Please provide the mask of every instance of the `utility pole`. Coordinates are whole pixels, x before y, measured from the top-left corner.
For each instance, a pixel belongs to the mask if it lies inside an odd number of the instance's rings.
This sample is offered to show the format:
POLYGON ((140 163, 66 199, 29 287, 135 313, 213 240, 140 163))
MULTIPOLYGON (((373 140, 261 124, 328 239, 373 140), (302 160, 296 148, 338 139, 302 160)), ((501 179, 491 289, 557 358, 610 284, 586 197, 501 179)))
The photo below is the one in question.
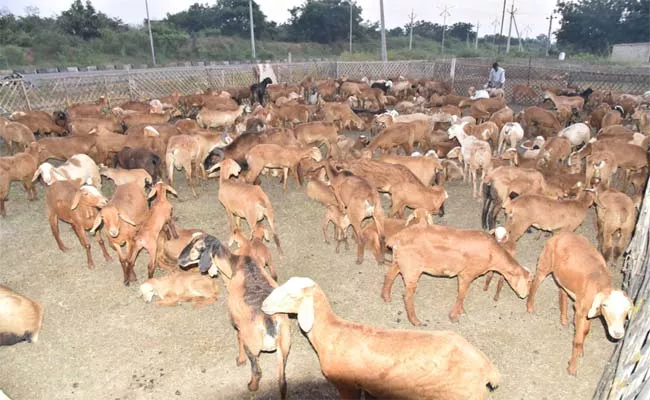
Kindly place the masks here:
POLYGON ((494 32, 493 33, 493 49, 496 49, 497 28, 497 27, 499 24, 498 18, 495 17, 491 24, 493 27, 494 32))
POLYGON ((555 15, 551 14, 550 17, 545 18, 549 20, 549 26, 548 30, 547 43, 545 55, 546 55, 548 58, 551 45, 551 36, 552 24, 554 16, 555 15))
POLYGON ((353 19, 353 4, 351 0, 350 1, 350 7, 349 34, 349 52, 352 53, 352 39, 353 19))
POLYGON ((515 29, 515 31, 518 37, 518 50, 519 52, 523 52, 523 48, 521 36, 517 26, 516 19, 513 14, 512 19, 515 29))
POLYGON ((149 13, 148 4, 148 0, 145 0, 146 14, 147 18, 148 30, 150 42, 152 61, 154 68, 156 65, 156 61, 155 54, 154 45, 151 27, 151 23, 149 13))
POLYGON ((500 32, 499 36, 503 36, 504 21, 505 17, 506 7, 506 1, 508 0, 504 0, 503 3, 502 15, 500 28, 500 32))
POLYGON ((514 6, 514 0, 513 0, 512 7, 511 5, 510 18, 508 34, 506 49, 506 53, 509 53, 510 50, 511 34, 512 27, 514 16, 515 11, 514 6))
POLYGON ((412 50, 413 31, 413 27, 415 16, 413 9, 410 15, 409 14, 410 21, 410 23, 409 28, 410 26, 409 33, 409 50, 412 50))
POLYGON ((475 45, 475 49, 478 49, 479 30, 480 25, 478 21, 477 20, 476 30, 475 45))
POLYGON ((250 31, 251 41, 252 59, 256 59, 255 41, 254 32, 253 8, 252 4, 252 0, 249 0, 249 9, 250 31))
POLYGON ((381 40, 381 54, 382 60, 383 62, 387 62, 387 50, 386 43, 385 26, 384 11, 384 7, 383 0, 380 0, 380 18, 381 40))
POLYGON ((446 18, 451 15, 448 10, 448 6, 445 5, 443 11, 439 14, 444 17, 443 18, 443 27, 441 45, 441 51, 444 55, 445 30, 446 32, 446 18))

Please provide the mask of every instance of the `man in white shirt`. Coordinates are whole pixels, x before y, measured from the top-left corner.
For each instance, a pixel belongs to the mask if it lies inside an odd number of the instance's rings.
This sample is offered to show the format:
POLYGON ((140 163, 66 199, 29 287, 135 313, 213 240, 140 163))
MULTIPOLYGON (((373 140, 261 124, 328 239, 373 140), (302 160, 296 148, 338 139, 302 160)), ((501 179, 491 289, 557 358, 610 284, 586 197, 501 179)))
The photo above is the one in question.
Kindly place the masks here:
POLYGON ((505 80, 505 71, 503 68, 499 67, 498 63, 495 62, 490 70, 488 82, 485 88, 503 88, 505 80))

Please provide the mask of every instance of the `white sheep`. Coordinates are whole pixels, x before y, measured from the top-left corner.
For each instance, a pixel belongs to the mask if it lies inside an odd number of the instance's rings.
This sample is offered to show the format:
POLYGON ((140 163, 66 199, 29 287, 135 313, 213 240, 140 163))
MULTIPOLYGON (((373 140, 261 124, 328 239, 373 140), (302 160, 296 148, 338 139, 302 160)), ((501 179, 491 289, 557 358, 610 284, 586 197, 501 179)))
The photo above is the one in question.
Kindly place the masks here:
POLYGON ((65 181, 63 180, 73 181, 80 185, 85 184, 90 184, 101 190, 101 179, 98 166, 90 157, 85 154, 75 154, 59 167, 55 167, 47 161, 40 165, 33 176, 32 181, 37 180, 41 175, 43 180, 48 186, 57 181, 65 181))
POLYGON ((523 139, 524 135, 524 131, 520 124, 516 122, 507 122, 503 127, 500 133, 499 138, 498 145, 497 154, 501 154, 504 149, 503 145, 506 140, 509 142, 511 148, 516 148, 518 142, 523 139))
POLYGON ((586 143, 590 140, 591 134, 591 129, 587 124, 583 123, 576 123, 564 129, 558 133, 558 137, 566 137, 570 141, 573 146, 578 146, 586 143))

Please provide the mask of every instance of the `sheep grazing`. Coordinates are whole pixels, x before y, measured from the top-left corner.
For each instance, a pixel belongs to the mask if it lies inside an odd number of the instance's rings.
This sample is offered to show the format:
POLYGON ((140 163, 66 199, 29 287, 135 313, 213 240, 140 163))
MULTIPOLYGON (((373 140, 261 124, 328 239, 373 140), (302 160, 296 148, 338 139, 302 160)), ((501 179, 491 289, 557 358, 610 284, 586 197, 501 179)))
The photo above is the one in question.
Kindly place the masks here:
POLYGON ((233 160, 227 158, 219 163, 214 165, 208 172, 212 174, 215 170, 220 168, 220 184, 218 198, 226 210, 228 218, 230 232, 234 232, 235 226, 240 227, 240 218, 245 218, 251 230, 251 237, 255 226, 258 222, 266 217, 272 232, 274 241, 280 252, 282 252, 278 236, 275 230, 273 208, 269 199, 260 186, 229 180, 230 176, 238 176, 242 168, 233 160))
POLYGON ((591 129, 587 124, 583 123, 577 123, 565 128, 557 134, 560 137, 566 137, 571 143, 575 147, 586 144, 590 140, 591 136, 591 129))
POLYGON ((39 303, 17 293, 8 287, 0 284, 0 327, 0 346, 13 345, 25 341, 30 343, 34 343, 38 341, 38 337, 41 329, 43 316, 43 306, 39 303))
POLYGON ((575 333, 571 358, 568 364, 568 374, 577 375, 577 357, 583 355, 583 344, 590 327, 590 319, 600 316, 604 317, 609 335, 616 340, 621 339, 625 333, 625 321, 633 306, 632 302, 624 292, 613 288, 612 277, 602 256, 584 237, 571 232, 562 232, 547 241, 541 253, 527 302, 527 312, 534 313, 534 300, 537 289, 546 276, 551 273, 559 286, 560 321, 565 327, 568 323, 567 306, 569 295, 575 302, 575 333))
POLYGON ((249 106, 245 104, 241 104, 236 110, 212 110, 205 107, 201 109, 196 118, 197 122, 201 128, 216 128, 223 127, 227 128, 233 126, 238 118, 251 111, 249 106))
POLYGON ((160 299, 154 303, 159 306, 175 306, 182 302, 192 302, 196 308, 212 304, 218 299, 219 287, 216 280, 193 271, 176 271, 168 275, 158 278, 150 278, 139 287, 140 293, 146 303, 150 303, 155 295, 160 299))
MULTIPOLYGON (((99 209, 107 205, 108 201, 97 188, 91 185, 85 185, 78 187, 68 180, 55 182, 47 188, 46 195, 47 217, 54 237, 60 250, 64 252, 70 249, 63 244, 61 239, 58 224, 60 220, 71 224, 81 246, 85 248, 88 266, 92 269, 95 265, 91 255, 91 247, 85 232, 92 228, 99 209)), ((111 260, 100 233, 96 231, 95 236, 104 256, 107 261, 111 260)))
POLYGON ((98 167, 94 160, 85 154, 76 154, 69 159, 62 165, 56 168, 47 162, 41 164, 32 177, 32 181, 36 181, 41 175, 47 186, 58 181, 70 181, 79 186, 83 184, 90 184, 101 190, 101 179, 98 167))
POLYGON ((278 351, 278 381, 281 398, 285 399, 287 389, 286 384, 285 369, 290 346, 290 329, 289 320, 286 315, 268 316, 261 311, 262 303, 278 284, 268 274, 249 257, 232 254, 218 239, 210 235, 200 235, 184 248, 179 257, 179 263, 181 267, 198 262, 200 271, 215 276, 221 272, 227 285, 228 291, 227 304, 232 323, 236 330, 239 347, 238 366, 244 365, 247 357, 251 365, 251 379, 248 385, 249 391, 257 391, 262 374, 259 364, 259 355, 262 351, 267 352, 278 351))
POLYGON ((178 238, 172 217, 173 207, 167 198, 167 191, 177 196, 176 191, 170 186, 162 182, 158 182, 149 193, 148 199, 156 197, 149 211, 146 219, 139 227, 133 241, 134 245, 129 256, 129 261, 130 265, 134 265, 136 259, 141 249, 145 249, 149 253, 148 274, 148 279, 153 278, 156 264, 158 237, 163 229, 166 228, 171 238, 178 238))
POLYGON ((451 331, 438 331, 430 332, 407 330, 388 330, 343 320, 334 313, 325 294, 319 286, 309 278, 292 277, 284 284, 274 289, 262 304, 262 311, 273 316, 297 312, 299 326, 304 331, 319 357, 322 373, 338 390, 342 399, 360 399, 362 390, 374 398, 426 399, 487 399, 490 391, 498 386, 501 376, 494 364, 479 350, 461 336, 451 331))
POLYGON ((518 296, 524 299, 528 293, 528 286, 531 276, 529 271, 523 267, 490 235, 482 231, 457 229, 444 226, 414 226, 405 229, 388 239, 386 244, 393 249, 393 259, 391 268, 386 275, 382 292, 382 297, 386 302, 390 302, 390 293, 395 279, 401 272, 405 285, 405 294, 404 298, 409 321, 416 326, 422 325, 415 313, 414 296, 417 283, 422 273, 438 276, 458 277, 459 287, 457 299, 449 315, 450 320, 454 322, 458 321, 459 315, 464 312, 464 299, 473 280, 489 271, 495 271, 503 275, 518 296))
POLYGON ((250 150, 246 156, 246 161, 250 170, 246 176, 246 181, 251 184, 257 181, 260 174, 264 168, 276 169, 279 168, 283 170, 283 190, 286 191, 288 183, 288 171, 291 169, 294 173, 295 178, 299 185, 301 184, 297 170, 298 163, 304 159, 310 158, 318 162, 322 159, 321 151, 316 147, 306 148, 302 148, 295 146, 282 146, 270 143, 257 145, 250 150))
POLYGON ((522 235, 532 226, 540 230, 555 232, 561 230, 573 231, 579 227, 585 219, 589 207, 593 204, 595 196, 592 189, 583 189, 576 199, 566 199, 558 200, 539 195, 521 195, 505 204, 506 221, 505 226, 510 236, 510 240, 517 242, 522 235))

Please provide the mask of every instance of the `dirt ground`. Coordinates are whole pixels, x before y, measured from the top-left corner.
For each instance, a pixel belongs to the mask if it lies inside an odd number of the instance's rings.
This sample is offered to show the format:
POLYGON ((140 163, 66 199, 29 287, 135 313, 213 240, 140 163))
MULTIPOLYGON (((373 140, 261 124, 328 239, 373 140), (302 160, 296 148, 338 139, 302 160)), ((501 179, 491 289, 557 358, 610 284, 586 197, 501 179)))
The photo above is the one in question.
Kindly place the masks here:
MULTIPOLYGON (((236 367, 237 339, 228 317, 224 291, 216 304, 197 310, 186 304, 178 307, 157 307, 138 298, 138 285, 124 287, 118 261, 105 262, 95 241, 91 241, 97 269, 87 269, 84 253, 68 224, 61 224, 62 239, 72 250, 63 254, 57 248, 45 217, 43 188, 39 185, 37 202, 27 202, 21 185, 14 183, 7 206, 8 217, 0 220, 0 282, 44 304, 45 316, 39 342, 0 348, 0 388, 14 400, 61 399, 211 399, 278 398, 275 354, 261 354, 262 379, 259 392, 252 394, 246 389, 251 367, 236 367)), ((452 324, 447 317, 457 293, 457 280, 422 276, 416 292, 417 315, 429 325, 418 329, 457 331, 488 355, 503 374, 502 384, 493 394, 492 399, 590 399, 614 345, 607 338, 603 324, 596 320, 585 343, 585 356, 580 361, 577 378, 565 372, 572 346, 573 326, 563 327, 559 324, 558 289, 550 277, 545 280, 537 295, 535 315, 525 313, 525 303, 506 285, 498 303, 492 300, 496 281, 488 294, 482 291, 483 277, 474 282, 465 303, 467 314, 452 324)), ((413 329, 406 318, 402 299, 403 289, 401 278, 395 281, 392 304, 386 304, 379 298, 385 271, 368 253, 364 265, 355 265, 355 246, 338 254, 322 241, 321 224, 325 209, 307 198, 292 180, 285 194, 277 183, 266 178, 262 183, 274 206, 278 231, 286 255, 281 257, 271 244, 281 283, 292 276, 306 276, 315 280, 326 291, 335 312, 343 318, 388 328, 413 329)), ((322 376, 316 354, 295 323, 292 329, 292 345, 287 367, 289 399, 337 399, 336 391, 322 376)), ((204 229, 225 241, 228 232, 224 209, 217 199, 218 183, 213 180, 199 188, 199 199, 194 199, 182 178, 176 184, 181 199, 173 200, 179 227, 204 229)), ((437 222, 459 228, 480 228, 480 203, 472 199, 469 185, 449 183, 446 216, 437 222)), ((545 239, 535 240, 536 234, 525 235, 519 242, 517 259, 533 271, 545 239)), ((136 268, 140 284, 146 277, 147 254, 141 253, 136 268)), ((578 232, 594 239, 593 210, 578 232)), ((105 194, 113 193, 111 183, 105 185, 105 194)))

